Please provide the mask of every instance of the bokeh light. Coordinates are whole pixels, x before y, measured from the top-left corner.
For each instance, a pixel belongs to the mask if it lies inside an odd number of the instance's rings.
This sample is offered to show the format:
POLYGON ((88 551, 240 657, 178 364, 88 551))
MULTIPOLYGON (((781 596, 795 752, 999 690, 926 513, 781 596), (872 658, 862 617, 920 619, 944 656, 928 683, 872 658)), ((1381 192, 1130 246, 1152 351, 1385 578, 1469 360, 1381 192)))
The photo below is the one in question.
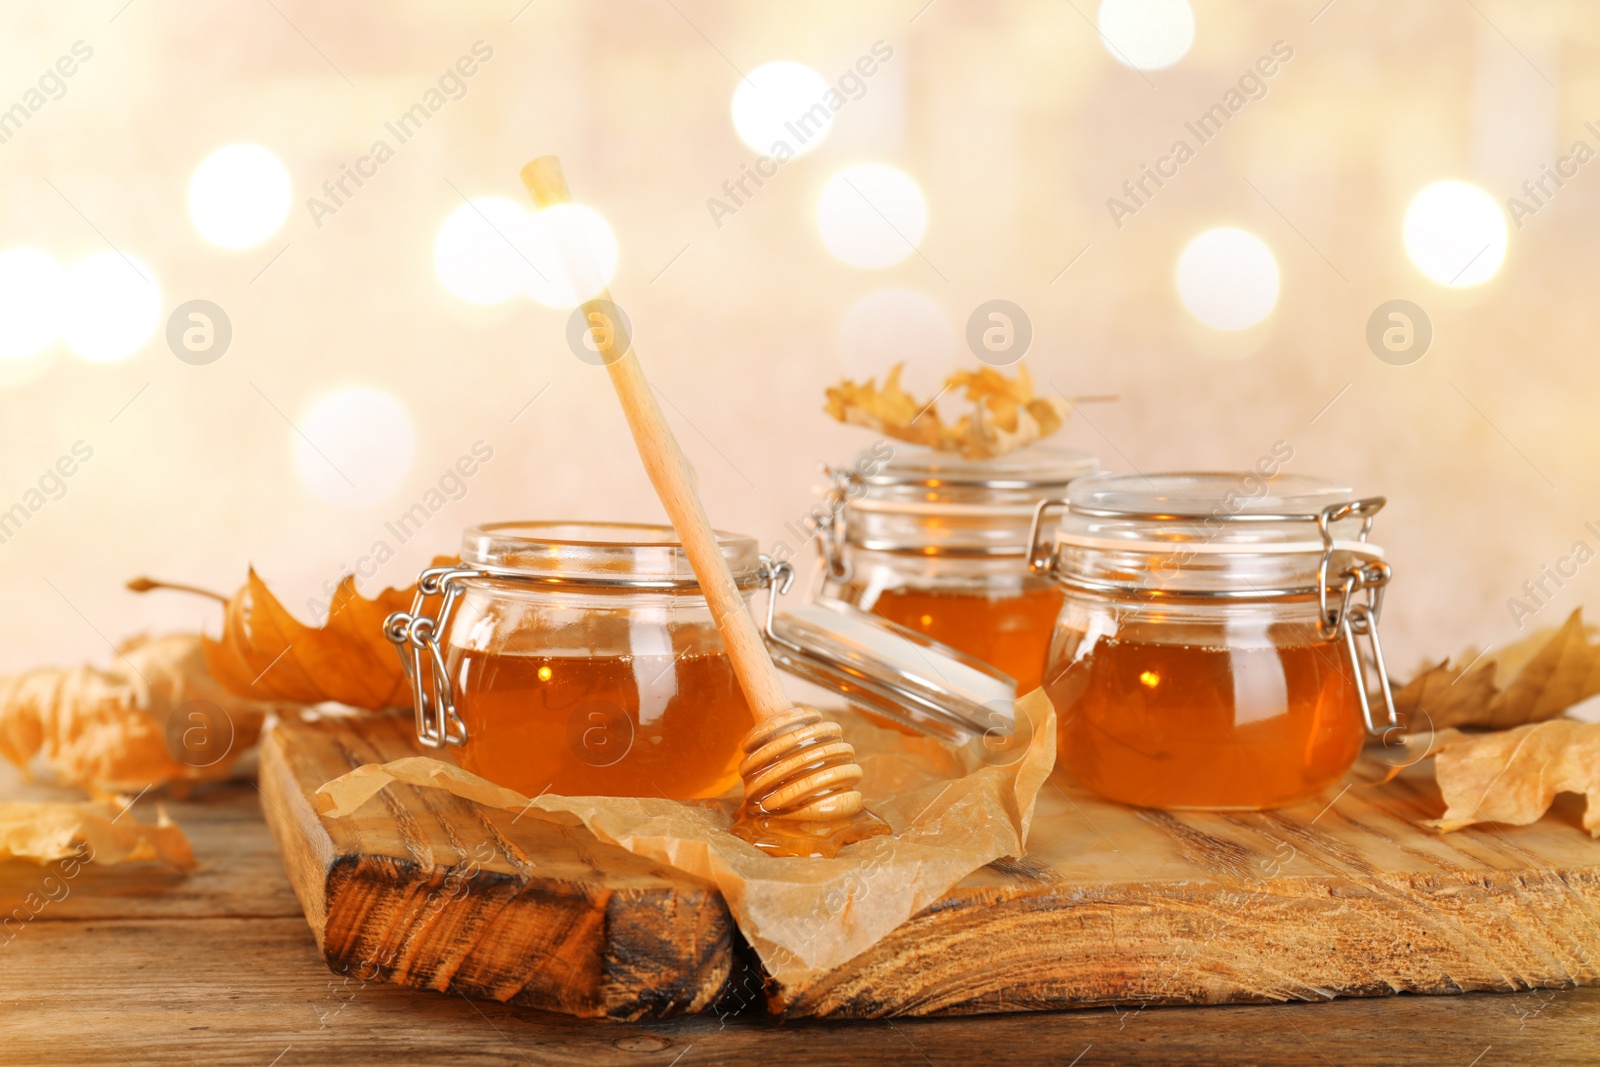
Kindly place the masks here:
POLYGON ((915 180, 896 168, 884 164, 870 163, 853 166, 832 177, 821 192, 817 209, 817 223, 821 239, 830 252, 848 264, 867 269, 887 267, 914 253, 927 228, 927 204, 915 180))
POLYGON ((1172 66, 1188 53, 1194 42, 1196 25, 1194 14, 1187 0, 1102 0, 1097 15, 1097 26, 1109 53, 1120 62, 1139 70, 1157 70, 1172 66))
POLYGON ((411 417, 403 404, 388 392, 360 385, 322 396, 297 422, 298 432, 291 431, 296 466, 302 482, 318 498, 335 506, 356 507, 379 503, 393 496, 404 483, 412 468, 415 451, 415 433, 411 417))
POLYGON ((275 154, 257 144, 235 144, 216 150, 199 164, 191 177, 188 196, 190 218, 200 235, 208 242, 229 249, 248 249, 268 239, 282 227, 291 206, 292 184, 287 168, 275 154))
POLYGON ((937 393, 954 367, 955 336, 947 315, 937 302, 920 292, 892 287, 871 293, 859 299, 846 314, 840 329, 840 346, 843 375, 858 380, 877 378, 880 383, 895 364, 905 362, 900 383, 915 394, 930 397, 937 393))
POLYGON ((527 290, 529 296, 546 307, 571 308, 596 295, 609 284, 616 271, 619 255, 617 239, 610 225, 598 211, 580 204, 564 204, 541 210, 535 217, 535 232, 541 257, 534 261, 539 268, 527 290))
POLYGON ((41 352, 54 341, 60 332, 64 292, 65 272, 53 257, 42 251, 27 247, 16 247, 0 252, 0 359, 11 360, 25 359, 41 352))
POLYGON ((1467 182, 1448 180, 1427 185, 1415 195, 1406 213, 1403 230, 1405 247, 1413 263, 1430 279, 1446 286, 1463 287, 1478 285, 1495 275, 1504 259, 1508 237, 1505 218, 1498 203, 1484 190, 1467 182))
POLYGON ((736 133, 744 144, 761 154, 776 154, 775 147, 781 142, 796 157, 816 148, 825 139, 833 124, 833 112, 821 101, 831 86, 820 74, 808 66, 794 61, 779 60, 754 68, 736 86, 731 103, 732 120, 736 133))
POLYGON ((438 278, 450 293, 474 304, 498 304, 513 299, 525 291, 533 279, 532 215, 518 204, 501 197, 481 197, 455 208, 440 226, 435 243, 435 265, 438 278))
POLYGON ((1279 290, 1279 270, 1271 249, 1255 235, 1236 228, 1218 228, 1200 234, 1183 250, 1176 268, 1176 287, 1183 306, 1199 322, 1214 329, 1231 331, 1246 329, 1264 320, 1274 310, 1279 290))
POLYGON ((161 317, 161 296, 152 270, 137 260, 115 251, 96 252, 71 265, 65 276, 62 319, 64 340, 74 353, 90 362, 114 362, 130 357, 142 348, 155 332, 161 317))
POLYGON ((435 265, 438 278, 450 293, 469 302, 483 305, 500 304, 524 294, 547 307, 571 308, 594 295, 613 278, 618 262, 618 245, 613 231, 602 215, 589 207, 573 204, 559 205, 534 214, 505 197, 482 197, 456 208, 442 223, 435 242, 435 265), (569 259, 582 275, 575 283, 567 268, 569 259))

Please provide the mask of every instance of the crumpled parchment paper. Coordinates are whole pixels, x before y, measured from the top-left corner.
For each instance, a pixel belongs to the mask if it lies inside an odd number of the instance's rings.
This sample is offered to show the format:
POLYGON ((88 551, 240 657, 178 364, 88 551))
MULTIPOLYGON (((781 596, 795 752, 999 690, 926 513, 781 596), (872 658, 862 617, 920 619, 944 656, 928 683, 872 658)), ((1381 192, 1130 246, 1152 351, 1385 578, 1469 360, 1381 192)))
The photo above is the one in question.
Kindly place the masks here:
POLYGON ((773 857, 727 833, 738 799, 684 802, 653 798, 523 796, 435 758, 415 757, 359 767, 319 788, 316 801, 324 819, 348 816, 392 783, 439 789, 486 806, 581 823, 599 839, 713 882, 721 891, 738 926, 772 977, 785 986, 809 981, 848 962, 944 894, 969 873, 1000 857, 1022 857, 1037 794, 1055 764, 1055 711, 1041 689, 1016 702, 1016 730, 957 750, 929 738, 878 727, 854 714, 837 715, 865 773, 861 786, 868 809, 889 823, 894 833, 843 847, 834 859, 773 857))

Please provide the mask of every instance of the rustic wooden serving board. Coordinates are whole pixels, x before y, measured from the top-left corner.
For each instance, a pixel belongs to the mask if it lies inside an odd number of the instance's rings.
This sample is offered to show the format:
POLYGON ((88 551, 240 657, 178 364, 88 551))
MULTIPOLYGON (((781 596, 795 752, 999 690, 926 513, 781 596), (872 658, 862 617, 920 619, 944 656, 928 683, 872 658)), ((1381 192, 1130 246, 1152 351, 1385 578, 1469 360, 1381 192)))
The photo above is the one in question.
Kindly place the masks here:
POLYGON ((440 791, 393 785, 351 818, 324 821, 315 811, 315 789, 353 767, 418 754, 410 715, 281 723, 263 739, 260 778, 264 814, 328 966, 359 984, 379 979, 582 1015, 635 1020, 698 1011, 710 1004, 728 982, 734 926, 718 892, 709 884, 598 841, 584 829, 480 807, 440 791))
MULTIPOLYGON (((1380 787, 1348 782, 1312 804, 1260 814, 1173 814, 1122 807, 1053 777, 1040 796, 1027 858, 988 865, 853 962, 803 987, 767 988, 769 1007, 791 1015, 854 1017, 1023 1011, 1106 1005, 1243 1002, 1547 987, 1600 980, 1600 844, 1581 829, 1571 797, 1533 827, 1478 827, 1443 836, 1419 825, 1444 809, 1425 770, 1380 787)), ((416 754, 408 715, 282 723, 264 741, 261 774, 266 816, 325 959, 338 972, 592 1016, 633 1019, 739 1005, 763 993, 719 894, 705 883, 598 842, 584 830, 477 808, 441 792, 393 785, 353 818, 325 821, 314 812, 315 788, 355 765, 416 754)))

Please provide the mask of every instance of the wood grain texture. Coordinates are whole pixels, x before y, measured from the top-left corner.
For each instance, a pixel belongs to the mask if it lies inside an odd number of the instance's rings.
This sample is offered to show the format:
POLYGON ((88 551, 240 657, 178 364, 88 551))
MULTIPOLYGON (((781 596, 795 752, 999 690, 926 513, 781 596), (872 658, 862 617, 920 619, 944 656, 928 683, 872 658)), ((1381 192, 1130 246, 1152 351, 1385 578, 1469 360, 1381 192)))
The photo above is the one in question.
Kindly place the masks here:
MULTIPOLYGON (((614 982, 639 981, 632 994, 612 986, 610 1015, 700 1010, 712 1004, 712 983, 736 975, 724 998, 759 1001, 788 1016, 862 1017, 1010 1012, 1085 1007, 1327 1000, 1334 997, 1558 987, 1600 979, 1600 845, 1581 830, 1572 803, 1532 826, 1473 828, 1446 835, 1419 827, 1443 807, 1424 770, 1379 787, 1351 782, 1310 804, 1268 813, 1167 813, 1123 807, 1052 778, 1040 796, 1027 859, 990 864, 851 963, 804 986, 765 987, 735 967, 735 950, 716 894, 612 897, 603 924, 593 912, 607 885, 624 890, 622 856, 594 865, 599 845, 583 831, 520 823, 544 878, 587 882, 581 892, 527 894, 518 881, 489 881, 490 865, 444 908, 474 842, 497 841, 487 830, 511 819, 411 789, 383 810, 323 829, 342 835, 336 863, 325 844, 296 843, 278 829, 297 886, 325 885, 323 899, 301 890, 309 914, 343 893, 340 920, 311 919, 335 968, 379 957, 401 942, 400 981, 509 996, 487 971, 445 962, 490 941, 544 960, 530 987, 541 1006, 595 1014, 592 976, 609 953, 614 982), (514 940, 525 923, 540 932, 527 946, 514 940)), ((300 825, 323 826, 310 812, 313 789, 354 763, 409 752, 409 720, 396 716, 287 727, 267 746, 262 787, 300 825)), ((290 824, 269 806, 269 822, 290 824)))
POLYGON ((1394 997, 1284 1006, 1117 1009, 1023 1015, 832 1022, 804 1020, 776 1026, 760 1015, 703 1015, 634 1024, 578 1019, 522 1007, 344 979, 328 972, 302 919, 128 920, 42 923, 0 955, 0 1063, 60 1067, 183 1063, 222 1067, 286 1067, 378 1064, 609 1067, 697 1067, 752 1064, 967 1067, 980 1063, 1099 1067, 1133 1064, 1383 1067, 1490 1067, 1600 1064, 1600 988, 1446 997, 1394 997))
POLYGON ((792 1015, 845 1016, 996 1012, 1104 1005, 1209 1004, 1554 987, 1600 980, 1600 844, 1584 833, 1570 804, 1531 827, 1483 827, 1444 835, 1417 826, 1444 808, 1426 772, 1413 772, 1381 787, 1352 784, 1310 804, 1268 813, 1182 814, 1125 808, 1053 779, 1041 793, 1027 860, 989 865, 856 960, 812 985, 774 991, 773 1006, 792 1015))
POLYGON ((416 754, 408 717, 381 716, 280 724, 262 744, 261 777, 262 802, 292 883, 330 969, 357 982, 385 981, 547 1008, 585 1017, 654 1018, 706 1008, 726 983, 732 959, 732 922, 720 897, 710 885, 597 841, 585 830, 506 812, 486 811, 439 791, 392 785, 364 814, 325 822, 314 810, 315 789, 355 766, 416 754))
MULTIPOLYGON (((392 1063, 486 1065, 568 1064, 589 1067, 680 1067, 767 1062, 813 1067, 836 1064, 966 1067, 974 1063, 1107 1065, 1132 1064, 1261 1065, 1265 1067, 1329 1063, 1362 1067, 1600 1063, 1600 988, 1569 988, 1446 997, 1395 996, 1304 1004, 1202 1008, 1115 1008, 1073 1012, 838 1022, 801 1020, 774 1027, 755 1003, 743 1014, 708 1013, 664 1021, 618 1024, 344 978, 328 972, 283 872, 251 784, 211 787, 168 807, 193 840, 202 866, 184 887, 160 884, 143 865, 104 869, 102 884, 46 909, 0 952, 0 1063, 77 1065, 182 1063, 242 1067, 392 1063)), ((21 902, 10 888, 37 885, 38 865, 0 861, 0 910, 21 902)), ((0 798, 55 799, 49 792, 19 785, 0 767, 0 798)), ((133 809, 140 819, 153 819, 153 797, 133 809)))

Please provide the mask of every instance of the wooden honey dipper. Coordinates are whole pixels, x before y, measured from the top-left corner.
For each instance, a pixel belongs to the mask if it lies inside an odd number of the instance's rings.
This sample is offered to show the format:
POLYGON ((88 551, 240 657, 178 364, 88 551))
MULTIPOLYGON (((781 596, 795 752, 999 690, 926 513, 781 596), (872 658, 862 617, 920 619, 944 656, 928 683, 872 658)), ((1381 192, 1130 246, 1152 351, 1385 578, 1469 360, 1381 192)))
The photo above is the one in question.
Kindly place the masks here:
MULTIPOLYGON (((558 247, 576 290, 597 292, 581 306, 589 338, 608 371, 644 466, 681 542, 725 644, 734 672, 757 723, 742 740, 745 757, 738 768, 745 785, 745 799, 731 833, 775 855, 832 855, 845 844, 888 832, 888 826, 865 810, 856 785, 863 773, 839 726, 814 708, 791 705, 755 622, 745 603, 693 484, 688 464, 660 409, 633 350, 626 324, 581 247, 562 247, 558 247)), ((558 157, 542 156, 521 170, 522 181, 539 209, 572 202, 558 157)))

